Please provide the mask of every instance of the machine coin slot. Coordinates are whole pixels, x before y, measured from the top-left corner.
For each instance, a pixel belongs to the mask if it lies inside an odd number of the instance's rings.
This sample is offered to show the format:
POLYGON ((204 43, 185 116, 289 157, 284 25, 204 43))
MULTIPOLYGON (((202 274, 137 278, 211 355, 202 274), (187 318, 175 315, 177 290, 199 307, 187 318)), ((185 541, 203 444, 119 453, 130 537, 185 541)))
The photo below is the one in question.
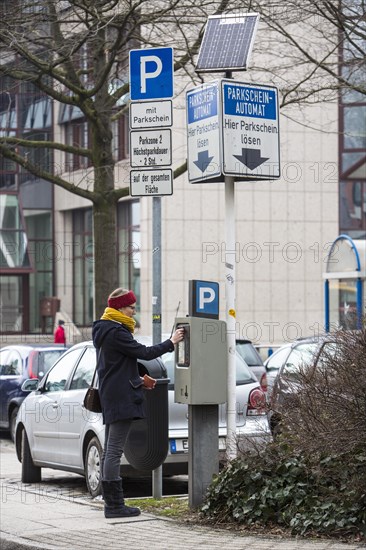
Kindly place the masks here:
POLYGON ((176 349, 176 363, 178 367, 190 367, 190 324, 177 324, 176 329, 184 328, 184 339, 177 344, 176 349))

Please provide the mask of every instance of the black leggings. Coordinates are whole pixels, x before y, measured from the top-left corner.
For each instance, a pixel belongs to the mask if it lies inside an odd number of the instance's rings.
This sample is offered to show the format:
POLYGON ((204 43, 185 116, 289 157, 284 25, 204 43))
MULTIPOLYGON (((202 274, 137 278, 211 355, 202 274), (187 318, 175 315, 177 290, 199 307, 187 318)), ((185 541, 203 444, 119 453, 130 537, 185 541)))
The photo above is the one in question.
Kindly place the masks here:
POLYGON ((114 422, 105 426, 105 442, 102 459, 102 479, 105 481, 112 481, 120 478, 120 463, 127 437, 131 426, 132 421, 131 418, 114 422))

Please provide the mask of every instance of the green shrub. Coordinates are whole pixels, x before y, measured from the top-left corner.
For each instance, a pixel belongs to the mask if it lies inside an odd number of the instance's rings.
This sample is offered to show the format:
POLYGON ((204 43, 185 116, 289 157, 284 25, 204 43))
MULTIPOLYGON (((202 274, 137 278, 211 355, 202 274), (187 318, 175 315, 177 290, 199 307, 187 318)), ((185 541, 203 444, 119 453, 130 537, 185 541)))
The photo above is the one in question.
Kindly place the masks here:
POLYGON ((305 535, 308 531, 329 534, 366 534, 366 496, 365 492, 355 490, 353 477, 360 478, 366 476, 366 452, 350 456, 346 454, 336 457, 328 457, 313 461, 290 449, 287 445, 277 443, 272 445, 262 455, 244 454, 229 464, 213 481, 208 491, 206 500, 201 510, 203 515, 207 520, 219 523, 234 521, 241 524, 271 526, 275 524, 291 529, 291 533, 305 535))
POLYGON ((315 367, 304 366, 297 375, 297 391, 289 395, 278 410, 281 417, 281 436, 262 452, 242 454, 228 465, 212 483, 201 513, 210 521, 221 522, 233 521, 248 525, 277 525, 291 529, 294 534, 321 533, 330 535, 347 534, 366 536, 366 322, 360 331, 339 331, 331 336, 336 345, 315 367))

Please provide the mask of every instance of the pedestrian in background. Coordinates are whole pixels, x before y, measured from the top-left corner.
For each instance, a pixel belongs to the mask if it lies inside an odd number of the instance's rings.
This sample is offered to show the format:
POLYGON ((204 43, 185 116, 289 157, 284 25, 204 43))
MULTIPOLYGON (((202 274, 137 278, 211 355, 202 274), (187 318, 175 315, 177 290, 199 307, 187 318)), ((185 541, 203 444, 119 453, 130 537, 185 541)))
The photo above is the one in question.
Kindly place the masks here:
POLYGON ((136 297, 132 290, 118 288, 109 295, 108 305, 101 318, 93 323, 92 337, 98 354, 101 349, 97 367, 100 397, 105 428, 105 443, 102 460, 102 489, 105 506, 104 511, 106 518, 136 516, 140 514, 139 508, 126 506, 123 498, 122 480, 120 476, 120 461, 133 419, 145 418, 144 390, 153 390, 157 382, 147 375, 141 377, 138 370, 137 359, 150 360, 174 350, 174 345, 184 338, 184 329, 177 329, 170 338, 159 344, 148 347, 137 342, 133 336, 135 325, 136 297))
POLYGON ((62 344, 66 345, 66 337, 65 330, 63 325, 65 324, 64 320, 60 319, 58 322, 58 326, 54 334, 54 343, 62 344))

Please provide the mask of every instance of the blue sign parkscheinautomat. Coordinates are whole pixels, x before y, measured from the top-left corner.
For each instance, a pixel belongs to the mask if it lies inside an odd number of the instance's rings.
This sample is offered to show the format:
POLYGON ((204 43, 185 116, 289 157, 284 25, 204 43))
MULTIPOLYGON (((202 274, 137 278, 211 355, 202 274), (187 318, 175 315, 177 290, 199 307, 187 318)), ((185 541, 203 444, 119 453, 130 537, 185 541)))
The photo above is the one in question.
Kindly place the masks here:
POLYGON ((187 93, 187 119, 189 124, 211 117, 217 117, 218 113, 218 89, 217 84, 211 85, 206 84, 202 86, 192 90, 187 93))
POLYGON ((223 85, 223 92, 224 114, 229 115, 272 120, 277 120, 277 101, 276 90, 263 87, 259 88, 252 85, 246 85, 242 83, 229 83, 225 82, 223 85))

